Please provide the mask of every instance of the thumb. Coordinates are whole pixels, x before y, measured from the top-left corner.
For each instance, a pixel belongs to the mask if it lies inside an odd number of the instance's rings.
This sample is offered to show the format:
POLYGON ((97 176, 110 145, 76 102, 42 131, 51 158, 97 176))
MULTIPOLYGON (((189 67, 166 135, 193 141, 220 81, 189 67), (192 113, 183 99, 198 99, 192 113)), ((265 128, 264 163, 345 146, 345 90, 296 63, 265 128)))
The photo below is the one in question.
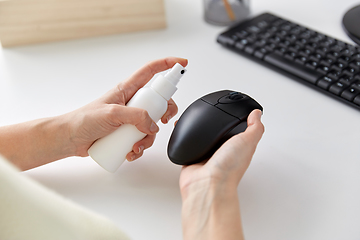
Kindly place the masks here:
POLYGON ((232 147, 236 149, 240 149, 241 155, 244 156, 251 157, 254 153, 257 146, 264 132, 264 126, 261 121, 262 112, 257 109, 252 111, 248 117, 247 121, 248 125, 247 129, 243 132, 234 136, 226 142, 223 146, 230 147, 232 147))
POLYGON ((249 142, 247 143, 252 143, 255 145, 257 145, 261 138, 264 132, 264 126, 261 121, 262 112, 258 109, 254 109, 250 114, 247 121, 248 126, 246 130, 246 131, 241 134, 244 141, 249 142))

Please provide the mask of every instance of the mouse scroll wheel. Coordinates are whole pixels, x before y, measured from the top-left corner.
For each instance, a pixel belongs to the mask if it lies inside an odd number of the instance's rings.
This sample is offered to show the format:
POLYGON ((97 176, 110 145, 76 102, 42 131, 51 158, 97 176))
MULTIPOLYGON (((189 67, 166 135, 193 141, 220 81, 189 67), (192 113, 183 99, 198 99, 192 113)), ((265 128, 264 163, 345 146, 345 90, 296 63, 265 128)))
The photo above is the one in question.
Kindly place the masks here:
POLYGON ((229 94, 225 96, 224 96, 218 100, 218 103, 225 104, 229 104, 242 100, 244 97, 244 95, 236 92, 234 92, 229 94))
POLYGON ((240 94, 231 94, 228 98, 235 101, 242 99, 244 97, 240 94))

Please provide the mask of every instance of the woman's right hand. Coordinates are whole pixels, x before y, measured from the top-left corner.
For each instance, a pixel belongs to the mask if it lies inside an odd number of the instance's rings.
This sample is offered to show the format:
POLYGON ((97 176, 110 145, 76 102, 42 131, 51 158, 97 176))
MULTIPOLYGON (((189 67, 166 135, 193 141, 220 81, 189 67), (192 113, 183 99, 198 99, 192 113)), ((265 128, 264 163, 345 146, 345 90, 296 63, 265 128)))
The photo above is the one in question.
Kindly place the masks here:
POLYGON ((237 189, 239 183, 250 163, 257 146, 264 132, 264 127, 260 119, 262 114, 261 110, 255 110, 248 116, 248 126, 245 132, 235 135, 221 146, 208 161, 183 167, 180 177, 180 186, 183 203, 182 214, 182 218, 184 239, 204 239, 209 240, 225 239, 229 240, 236 239, 243 239, 240 212, 237 189))

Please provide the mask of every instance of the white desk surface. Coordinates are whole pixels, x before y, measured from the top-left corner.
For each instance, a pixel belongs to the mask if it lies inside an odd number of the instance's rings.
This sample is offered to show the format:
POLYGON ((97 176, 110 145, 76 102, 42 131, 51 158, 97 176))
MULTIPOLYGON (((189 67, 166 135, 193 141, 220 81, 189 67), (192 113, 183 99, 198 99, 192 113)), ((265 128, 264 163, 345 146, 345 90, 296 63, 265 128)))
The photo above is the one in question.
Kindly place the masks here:
MULTIPOLYGON (((150 60, 172 55, 189 58, 188 71, 174 97, 181 114, 189 104, 205 94, 222 89, 230 89, 245 92, 257 99, 264 107, 263 121, 266 130, 251 164, 238 189, 246 239, 271 240, 317 240, 360 239, 360 112, 316 91, 226 49, 215 42, 216 36, 226 28, 208 25, 203 20, 202 1, 186 0, 165 0, 168 27, 164 30, 148 31, 87 39, 5 49, 0 49, 0 125, 11 124, 38 118, 57 115, 70 111, 86 104, 100 96, 150 60)), ((111 219, 134 239, 182 239, 181 222, 181 200, 178 185, 180 168, 169 161, 166 154, 167 143, 178 114, 169 125, 162 125, 154 146, 140 159, 132 163, 125 162, 114 175, 105 171, 89 158, 72 157, 31 170, 24 173, 62 195, 111 219)), ((310 0, 296 1, 274 0, 252 0, 251 5, 253 15, 269 11, 344 41, 351 42, 341 28, 341 19, 346 10, 360 2, 356 0, 310 0)))

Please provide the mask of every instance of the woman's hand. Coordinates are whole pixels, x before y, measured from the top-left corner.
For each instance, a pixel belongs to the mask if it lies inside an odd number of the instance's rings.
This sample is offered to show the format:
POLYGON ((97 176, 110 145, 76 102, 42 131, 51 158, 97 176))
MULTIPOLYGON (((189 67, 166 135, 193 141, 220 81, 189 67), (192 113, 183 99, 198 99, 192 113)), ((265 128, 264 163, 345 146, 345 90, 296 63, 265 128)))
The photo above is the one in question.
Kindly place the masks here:
POLYGON ((260 110, 255 110, 248 116, 248 126, 245 132, 235 135, 221 146, 208 161, 183 167, 180 177, 180 188, 183 201, 182 216, 184 239, 204 239, 209 240, 225 239, 229 240, 236 239, 243 239, 239 205, 237 193, 237 187, 249 165, 258 143, 263 135, 264 127, 260 120, 262 114, 260 110))
MULTIPOLYGON (((150 62, 137 71, 128 79, 120 83, 102 97, 87 105, 75 111, 68 114, 68 119, 72 122, 70 136, 71 141, 76 147, 76 153, 73 155, 82 156, 88 156, 87 152, 90 147, 96 140, 105 136, 112 132, 123 124, 131 124, 136 126, 138 130, 148 135, 145 138, 134 144, 132 151, 125 157, 130 161, 134 160, 143 155, 143 150, 152 146, 156 135, 159 129, 155 122, 149 116, 146 110, 124 106, 132 98, 134 94, 148 82, 155 74, 166 70, 178 63, 185 67, 188 60, 180 58, 171 57, 163 59, 157 60, 150 62)), ((168 102, 168 109, 161 119, 162 123, 166 123, 177 113, 178 109, 174 101, 171 98, 168 102)))
POLYGON ((250 164, 252 157, 256 149, 256 147, 261 138, 264 131, 264 127, 260 120, 262 113, 260 110, 255 110, 248 116, 248 126, 245 132, 239 134, 234 136, 222 145, 207 162, 204 162, 183 167, 180 179, 180 186, 182 191, 185 192, 187 187, 192 184, 205 179, 214 179, 214 181, 221 182, 226 181, 226 184, 230 184, 236 187, 250 164))

